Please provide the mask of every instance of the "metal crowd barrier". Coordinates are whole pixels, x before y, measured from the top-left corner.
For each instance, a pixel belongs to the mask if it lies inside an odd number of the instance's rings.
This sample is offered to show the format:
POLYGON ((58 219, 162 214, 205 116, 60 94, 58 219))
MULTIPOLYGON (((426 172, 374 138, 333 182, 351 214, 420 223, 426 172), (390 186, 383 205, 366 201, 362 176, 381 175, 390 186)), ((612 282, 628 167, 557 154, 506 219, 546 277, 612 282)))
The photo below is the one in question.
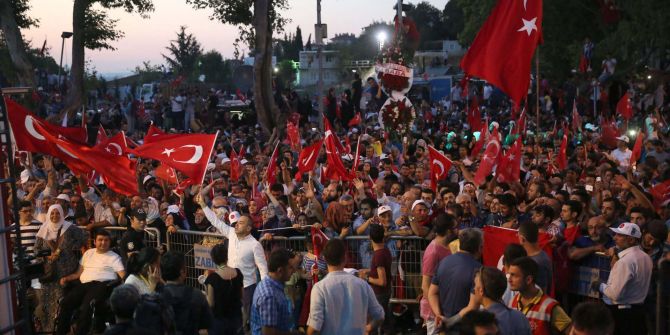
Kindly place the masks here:
MULTIPOLYGON (((160 231, 156 228, 146 227, 144 231, 144 240, 145 246, 153 247, 159 249, 161 244, 161 236, 160 231)), ((128 227, 114 226, 103 227, 110 233, 112 242, 112 246, 118 246, 123 234, 127 231, 128 227)), ((82 229, 87 235, 88 244, 88 248, 94 248, 94 238, 90 234, 89 230, 82 229)))
MULTIPOLYGON (((421 293, 421 263, 423 252, 429 241, 415 236, 401 237, 390 237, 387 244, 390 248, 394 257, 392 268, 392 288, 391 303, 418 304, 417 298, 421 293)), ((175 233, 167 232, 167 249, 182 252, 186 257, 187 277, 186 284, 199 289, 205 288, 198 282, 198 277, 205 274, 208 268, 214 269, 208 258, 208 252, 213 245, 223 242, 226 238, 220 234, 181 230, 175 233)), ((371 258, 372 247, 367 236, 351 236, 344 239, 347 245, 347 251, 345 268, 363 269, 365 261, 360 253, 369 250, 371 258)), ((275 236, 270 240, 261 241, 267 256, 273 249, 281 247, 303 253, 307 252, 304 236, 289 237, 275 236)))
POLYGON ((580 265, 582 266, 575 266, 573 274, 574 277, 570 279, 570 284, 569 292, 579 295, 599 299, 600 295, 591 289, 591 283, 597 279, 603 282, 607 282, 611 269, 611 257, 610 257, 603 253, 596 253, 587 257, 593 257, 590 266, 580 265))

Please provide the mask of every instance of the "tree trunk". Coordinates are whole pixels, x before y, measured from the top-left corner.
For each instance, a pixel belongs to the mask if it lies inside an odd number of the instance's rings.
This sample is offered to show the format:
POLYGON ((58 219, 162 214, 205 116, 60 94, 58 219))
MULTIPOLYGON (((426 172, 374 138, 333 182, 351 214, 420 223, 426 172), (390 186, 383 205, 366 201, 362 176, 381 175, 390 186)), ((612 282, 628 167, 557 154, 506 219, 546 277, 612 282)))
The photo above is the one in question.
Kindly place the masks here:
POLYGON ((90 4, 90 0, 75 0, 73 7, 73 25, 72 48, 72 62, 70 75, 71 79, 66 101, 66 105, 65 112, 70 115, 83 105, 84 87, 85 55, 84 32, 85 12, 90 4))
POLYGON ((9 1, 3 0, 0 3, 0 29, 4 32, 4 37, 10 56, 12 63, 16 69, 16 73, 18 81, 17 85, 24 85, 32 87, 35 85, 33 67, 28 57, 27 50, 27 46, 22 37, 20 30, 14 16, 14 10, 9 1))
POLYGON ((272 28, 270 24, 269 10, 272 5, 272 0, 254 0, 254 18, 253 25, 255 33, 255 38, 254 79, 254 104, 259 124, 268 135, 276 128, 281 129, 282 120, 279 109, 274 102, 272 91, 272 28))

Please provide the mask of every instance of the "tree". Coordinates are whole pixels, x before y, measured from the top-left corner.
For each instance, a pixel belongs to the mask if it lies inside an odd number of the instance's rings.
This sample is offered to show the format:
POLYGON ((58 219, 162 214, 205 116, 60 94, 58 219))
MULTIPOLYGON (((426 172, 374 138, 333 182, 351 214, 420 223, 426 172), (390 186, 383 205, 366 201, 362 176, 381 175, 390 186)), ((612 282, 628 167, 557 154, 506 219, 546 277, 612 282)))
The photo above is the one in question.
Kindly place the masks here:
POLYGON ((287 59, 282 61, 277 64, 277 78, 280 82, 282 87, 287 88, 292 87, 296 79, 297 69, 294 65, 294 61, 287 59))
POLYGON ((413 8, 407 12, 407 15, 414 20, 418 30, 421 35, 420 48, 425 48, 428 42, 443 40, 448 37, 442 19, 442 12, 437 8, 427 2, 423 1, 414 6, 412 5, 413 8))
POLYGON ((225 61, 222 55, 218 51, 212 50, 201 55, 200 60, 202 73, 206 74, 205 82, 210 83, 223 84, 228 82, 231 80, 232 72, 229 62, 225 61))
POLYGON ((185 0, 197 9, 204 9, 209 8, 213 10, 211 18, 225 24, 237 25, 240 30, 240 35, 236 40, 236 50, 241 43, 246 43, 253 52, 254 60, 254 105, 259 122, 266 133, 271 133, 280 125, 285 125, 286 115, 282 115, 274 102, 272 91, 272 54, 273 32, 281 33, 287 20, 278 13, 288 8, 288 0, 257 0, 253 1, 243 0, 185 0))
POLYGON ((200 57, 202 53, 201 45, 193 35, 189 33, 186 33, 186 26, 181 26, 176 39, 171 41, 169 46, 165 48, 171 53, 171 57, 164 54, 162 55, 174 73, 187 77, 193 76, 200 57))
POLYGON ((295 59, 299 59, 299 52, 304 50, 303 39, 301 29, 299 26, 297 26, 295 35, 294 40, 294 47, 297 52, 297 58, 295 59))
POLYGON ((16 69, 16 74, 19 84, 34 86, 33 68, 28 55, 28 47, 22 37, 20 29, 25 29, 37 25, 38 21, 27 16, 27 12, 30 8, 28 4, 27 0, 4 0, 0 2, 0 29, 2 30, 5 44, 9 52, 10 57, 13 64, 16 69))
POLYGON ((78 108, 83 104, 85 81, 85 49, 114 49, 109 42, 117 40, 123 36, 122 32, 115 29, 117 21, 109 18, 104 10, 121 8, 129 13, 136 12, 144 17, 154 9, 152 0, 74 0, 73 7, 73 28, 72 47, 71 86, 67 95, 65 112, 70 113, 78 108), (103 10, 92 9, 93 4, 99 4, 103 10))

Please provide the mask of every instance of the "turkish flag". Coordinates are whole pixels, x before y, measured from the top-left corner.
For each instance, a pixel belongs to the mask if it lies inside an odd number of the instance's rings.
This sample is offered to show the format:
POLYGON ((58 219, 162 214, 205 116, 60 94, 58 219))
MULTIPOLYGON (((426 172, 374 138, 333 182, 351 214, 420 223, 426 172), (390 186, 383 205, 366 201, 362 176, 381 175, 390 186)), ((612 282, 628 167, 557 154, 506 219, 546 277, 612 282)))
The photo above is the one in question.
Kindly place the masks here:
POLYGON ((317 257, 318 258, 319 257, 321 252, 325 246, 329 239, 320 229, 311 228, 311 234, 314 252, 314 253, 317 257))
POLYGON ((472 130, 481 129, 482 125, 481 118, 481 114, 477 99, 478 98, 474 98, 471 103, 468 110, 467 115, 467 122, 472 130))
POLYGON ((297 181, 301 181, 301 174, 308 173, 313 170, 316 164, 319 152, 323 144, 323 140, 319 140, 308 146, 303 148, 299 155, 297 167, 298 167, 298 171, 295 177, 297 181))
POLYGON ((496 127, 493 132, 489 137, 487 145, 475 176, 474 180, 476 184, 481 185, 485 182, 487 176, 490 175, 493 170, 494 165, 498 162, 498 156, 500 155, 501 147, 499 140, 498 131, 496 127))
POLYGON ((663 206, 670 200, 670 179, 663 182, 655 185, 649 190, 652 195, 654 204, 657 208, 663 206))
POLYGON ((339 179, 348 181, 354 178, 350 174, 346 169, 341 159, 341 152, 338 147, 339 141, 335 135, 329 130, 326 131, 325 143, 327 158, 328 173, 332 178, 330 179, 339 179))
POLYGON ((450 160, 432 146, 428 146, 429 156, 430 162, 431 186, 433 190, 437 190, 437 182, 446 178, 453 162, 450 160))
POLYGON ((642 151, 644 138, 644 133, 642 132, 638 132, 637 136, 636 141, 633 148, 630 160, 630 164, 631 166, 635 165, 638 160, 640 159, 642 151))
POLYGON ((338 155, 344 154, 345 150, 345 149, 339 139, 333 131, 329 121, 328 120, 324 118, 324 122, 325 138, 329 138, 333 139, 333 144, 337 150, 338 155))
POLYGON ((626 120, 630 120, 628 119, 632 118, 633 112, 632 105, 630 101, 630 97, 628 92, 626 92, 621 98, 618 102, 616 108, 617 113, 621 114, 621 116, 626 120))
POLYGON ((348 122, 348 126, 351 127, 353 127, 359 125, 361 122, 361 117, 360 113, 356 113, 354 117, 348 122))
POLYGON ((161 179, 169 183, 170 184, 178 184, 178 180, 176 175, 176 171, 173 168, 163 164, 162 164, 157 167, 155 171, 156 177, 161 179))
MULTIPOLYGON (((487 226, 481 229, 484 233, 484 237, 482 258, 484 266, 491 266, 496 267, 501 256, 503 255, 505 247, 510 244, 517 244, 519 243, 517 230, 493 226, 487 226)), ((544 233, 539 233, 538 240, 539 247, 543 249, 551 259, 553 257, 553 252, 550 243, 551 235, 544 233)))
POLYGON ((486 141, 490 135, 488 132, 488 120, 485 125, 484 123, 481 128, 479 138, 473 147, 470 156, 474 160, 480 152, 486 142, 486 141))
POLYGON ((104 141, 106 141, 108 137, 106 132, 102 125, 99 125, 98 131, 97 133, 95 145, 98 145, 104 141))
POLYGON ((288 121, 290 122, 287 122, 287 135, 291 144, 292 149, 293 148, 299 148, 300 146, 300 138, 299 129, 297 125, 292 122, 288 121))
POLYGON ((93 148, 117 155, 123 155, 128 152, 128 148, 125 135, 123 131, 111 137, 106 139, 100 143, 93 148))
POLYGON ((481 78, 486 80, 506 93, 518 105, 527 94, 530 81, 531 60, 537 46, 542 40, 542 0, 499 0, 491 14, 478 33, 461 62, 461 67, 467 75, 481 78))
POLYGON ((557 158, 557 166, 560 170, 564 170, 566 169, 568 165, 567 152, 568 136, 566 127, 564 128, 562 141, 560 147, 557 158))
POLYGON ((604 145, 610 148, 615 148, 617 145, 617 141, 616 137, 620 136, 620 132, 613 120, 607 120, 603 119, 601 123, 601 131, 602 135, 601 140, 604 145))
POLYGON ((354 161, 352 168, 352 175, 355 176, 357 175, 357 171, 360 159, 360 145, 361 137, 359 136, 357 140, 356 150, 355 154, 354 161))
POLYGON ((277 142, 277 143, 270 158, 270 161, 266 172, 267 176, 267 179, 270 185, 274 184, 276 181, 277 165, 277 161, 279 153, 278 146, 279 148, 279 142, 277 142))
POLYGON ((498 165, 496 168, 496 174, 498 182, 516 182, 520 180, 521 151, 521 138, 517 138, 516 140, 510 149, 506 154, 502 156, 498 165))
POLYGON ((151 143, 159 140, 175 138, 180 136, 180 134, 168 134, 164 132, 160 129, 152 124, 151 124, 143 140, 145 145, 146 144, 151 143))
POLYGON ((161 139, 143 145, 134 149, 127 149, 138 156, 157 160, 184 173, 195 181, 201 183, 203 182, 210 156, 211 156, 218 133, 214 135, 206 134, 195 134, 181 135, 170 138, 161 137, 161 139))
POLYGON ((230 157, 230 179, 235 182, 239 181, 240 174, 240 170, 241 166, 239 157, 237 153, 235 152, 234 148, 231 148, 230 157))
POLYGON ((35 116, 27 109, 9 98, 5 98, 5 103, 7 107, 8 118, 14 139, 18 150, 49 154, 53 156, 58 154, 57 150, 46 138, 44 134, 36 129, 41 128, 44 132, 58 137, 62 137, 79 144, 86 144, 87 133, 85 128, 75 127, 62 127, 51 124, 44 120, 35 116))
POLYGON ((137 194, 136 162, 131 160, 127 157, 114 154, 94 148, 72 142, 63 138, 58 138, 50 134, 46 133, 47 139, 57 147, 60 153, 58 157, 64 160, 67 166, 75 171, 83 168, 80 167, 73 168, 70 164, 83 165, 87 171, 80 171, 84 174, 87 174, 94 170, 103 177, 105 184, 111 189, 117 193, 131 196, 137 194))
POLYGON ((186 188, 192 185, 194 185, 197 183, 191 178, 187 178, 179 183, 175 189, 175 192, 180 195, 183 194, 186 188))

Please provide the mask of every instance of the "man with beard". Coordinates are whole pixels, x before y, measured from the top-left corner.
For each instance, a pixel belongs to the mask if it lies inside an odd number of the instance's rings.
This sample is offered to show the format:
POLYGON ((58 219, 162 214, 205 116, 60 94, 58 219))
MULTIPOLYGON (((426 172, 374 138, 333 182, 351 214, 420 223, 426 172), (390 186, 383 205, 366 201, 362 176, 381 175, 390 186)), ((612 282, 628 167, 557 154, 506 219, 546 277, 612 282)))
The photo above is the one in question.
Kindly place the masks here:
POLYGON ((212 226, 210 222, 205 216, 204 212, 201 208, 197 208, 194 213, 193 223, 191 226, 191 230, 195 231, 206 232, 210 231, 212 226))
POLYGON ((336 183, 331 182, 328 186, 324 188, 322 195, 323 210, 325 211, 330 203, 339 199, 342 194, 342 187, 336 183))
POLYGON ((597 259, 594 255, 597 252, 605 252, 610 248, 614 246, 614 243, 609 235, 606 234, 606 227, 604 223, 596 218, 591 218, 588 222, 588 236, 581 236, 576 239, 573 245, 570 249, 568 255, 571 260, 576 262, 580 265, 589 267, 598 268, 599 266, 597 259))
MULTIPOLYGON (((377 224, 374 213, 377 206, 377 201, 370 198, 362 199, 359 209, 360 215, 353 221, 353 227, 356 235, 365 235, 369 234, 369 228, 371 224, 377 224)), ((359 252, 362 268, 370 268, 370 263, 372 255, 370 247, 370 241, 363 239, 359 245, 359 252)))

